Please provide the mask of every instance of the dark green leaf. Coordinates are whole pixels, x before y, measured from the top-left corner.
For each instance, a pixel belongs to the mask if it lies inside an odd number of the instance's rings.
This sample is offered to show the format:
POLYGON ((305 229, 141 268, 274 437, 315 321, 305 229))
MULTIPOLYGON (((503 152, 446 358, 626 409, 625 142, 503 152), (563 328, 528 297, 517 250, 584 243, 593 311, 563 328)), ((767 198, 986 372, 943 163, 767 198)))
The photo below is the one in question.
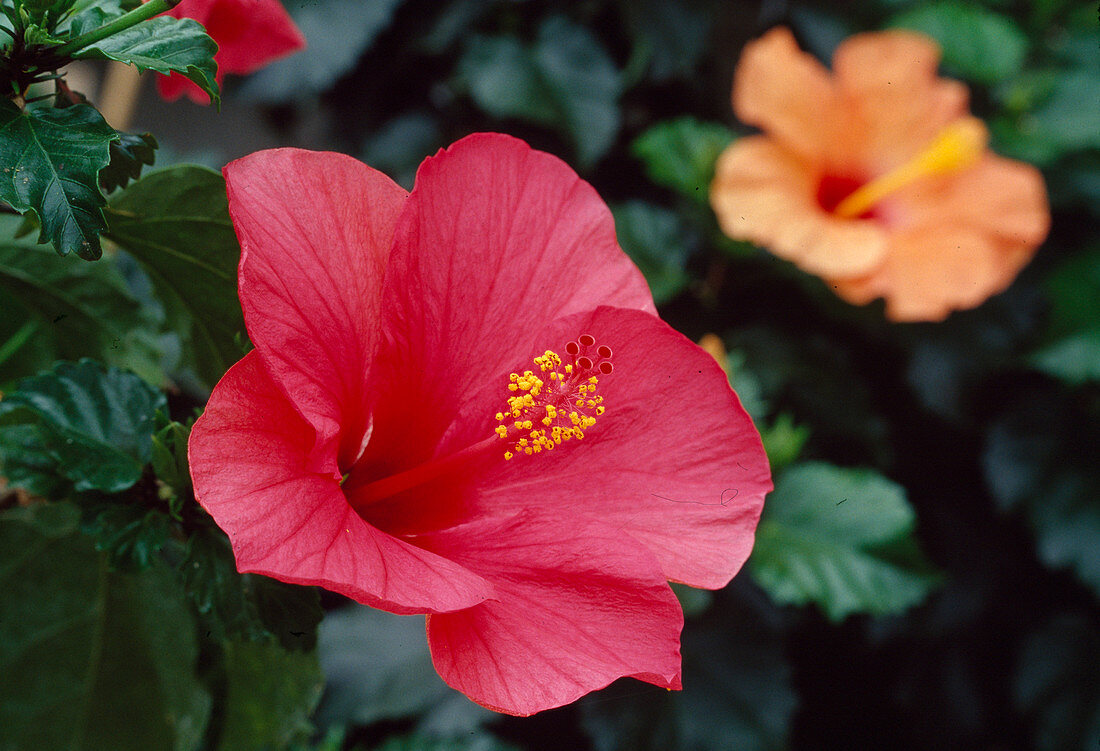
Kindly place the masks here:
POLYGON ((774 473, 792 463, 799 458, 803 447, 810 436, 810 427, 805 425, 796 425, 790 414, 782 412, 771 424, 760 428, 761 438, 768 457, 771 468, 774 473))
POLYGON ((895 27, 906 28, 928 34, 942 46, 944 66, 966 78, 980 83, 997 83, 1020 73, 1027 51, 1028 39, 1012 20, 977 4, 965 3, 955 0, 942 0, 926 5, 922 5, 896 16, 890 24, 895 27))
POLYGON ((179 519, 184 501, 191 490, 191 483, 188 465, 187 448, 190 426, 173 421, 161 427, 153 436, 151 463, 153 471, 159 484, 161 497, 166 499, 172 514, 179 519))
POLYGON ((1050 323, 1050 335, 1058 338, 1088 330, 1100 331, 1100 248, 1093 248, 1062 263, 1045 279, 1045 286, 1051 300, 1050 323))
POLYGON ((158 146, 156 139, 150 133, 138 134, 119 132, 119 140, 110 143, 110 163, 99 172, 100 186, 108 193, 127 185, 130 180, 135 180, 140 176, 143 166, 150 166, 154 164, 156 150, 158 146))
POLYGON ((621 86, 619 71, 600 41, 587 29, 559 16, 553 16, 543 21, 535 44, 527 47, 512 37, 475 37, 460 61, 459 69, 478 105, 492 116, 503 118, 514 117, 557 128, 571 138, 581 163, 588 165, 597 161, 613 143, 620 126, 618 102, 621 86))
POLYGON ((161 509, 151 508, 140 499, 110 497, 82 499, 80 504, 85 518, 83 531, 94 539, 96 550, 106 553, 113 569, 144 570, 157 561, 161 551, 168 542, 172 531, 170 517, 161 509))
MULTIPOLYGON (((195 677, 197 651, 193 619, 167 572, 155 567, 136 576, 109 572, 104 557, 95 554, 87 537, 59 535, 66 526, 37 521, 26 523, 26 511, 0 516, 0 585, 4 591, 4 616, 0 625, 0 747, 15 749, 111 749, 115 751, 148 751, 155 748, 188 751, 199 747, 211 700, 195 677)), ((39 517, 55 511, 46 505, 32 512, 39 517)))
POLYGON ((392 736, 372 751, 521 751, 518 747, 500 740, 487 732, 482 731, 451 737, 439 737, 417 734, 402 736, 392 736))
POLYGON ((638 200, 612 207, 618 242, 643 273, 647 281, 656 304, 660 305, 672 299, 688 285, 690 278, 684 268, 689 253, 686 229, 677 213, 638 200))
POLYGON ((902 488, 872 471, 840 468, 817 462, 791 466, 779 478, 774 492, 768 496, 749 566, 753 578, 779 603, 817 603, 834 622, 854 612, 884 614, 900 612, 922 600, 937 583, 937 578, 910 545, 915 519, 902 488))
MULTIPOLYGON (((0 335, 12 337, 21 330, 31 334, 22 341, 7 339, 16 349, 0 360, 0 384, 49 368, 58 359, 76 360, 82 357, 94 357, 115 366, 131 369, 150 382, 160 383, 162 376, 154 319, 133 297, 115 266, 106 260, 91 265, 70 257, 62 257, 30 242, 0 238, 0 309, 5 312, 0 318, 0 335), (16 325, 9 333, 3 329, 6 325, 16 325)), ((0 237, 10 238, 19 222, 17 217, 0 217, 0 237)))
POLYGON ((1100 665, 1100 638, 1094 625, 1086 618, 1066 615, 1055 619, 1047 627, 1030 638, 1020 654, 1012 696, 1017 709, 1030 719, 1035 734, 1033 747, 1039 751, 1089 751, 1100 747, 1100 684, 1096 679, 1100 665))
POLYGON ((708 33, 711 28, 711 21, 705 8, 694 2, 666 2, 662 0, 621 0, 620 5, 635 45, 634 56, 646 62, 651 79, 661 82, 676 76, 689 75, 705 49, 708 33))
POLYGON ((1031 362, 1038 369, 1073 385, 1100 381, 1100 330, 1069 336, 1041 349, 1032 356, 1031 362))
POLYGON ((226 671, 228 682, 223 721, 219 741, 216 747, 219 751, 266 751, 286 748, 291 742, 308 739, 313 730, 309 718, 320 697, 324 682, 316 653, 286 651, 274 644, 228 642, 225 646, 226 671))
POLYGON ((645 164, 647 173, 654 182, 673 189, 685 196, 701 203, 709 201, 709 185, 713 178, 717 158, 734 139, 734 134, 725 125, 703 122, 689 116, 653 125, 632 143, 632 151, 645 164))
POLYGON ((290 14, 306 39, 306 48, 282 60, 274 62, 249 78, 242 91, 246 97, 267 102, 281 102, 312 97, 332 87, 340 77, 351 70, 364 52, 369 49, 378 35, 388 27, 401 0, 374 0, 370 3, 359 0, 314 0, 310 2, 287 3, 290 14))
POLYGON ((214 58, 218 46, 207 34, 204 27, 192 19, 178 19, 167 16, 160 16, 139 23, 80 50, 73 55, 77 59, 109 59, 133 65, 140 71, 152 70, 165 75, 174 72, 182 74, 204 90, 215 103, 220 99, 215 76, 217 67, 214 58))
POLYGON ((105 369, 89 359, 76 363, 59 362, 52 371, 21 380, 15 391, 5 395, 0 404, 0 431, 6 430, 8 425, 33 425, 42 444, 56 463, 56 471, 73 482, 76 489, 118 492, 130 487, 141 477, 143 465, 149 461, 155 411, 164 408, 166 398, 135 375, 112 368, 105 369))
POLYGON ((394 615, 362 606, 354 606, 328 614, 321 626, 318 651, 328 684, 318 715, 320 724, 365 724, 418 716, 420 730, 438 735, 458 734, 472 731, 492 715, 448 687, 435 672, 425 639, 423 617, 394 615))
POLYGON ((228 639, 240 641, 277 642, 288 650, 312 650, 316 643, 317 627, 322 618, 317 591, 313 588, 286 584, 259 575, 238 573, 227 537, 218 528, 201 528, 194 531, 188 541, 184 558, 180 563, 179 572, 185 591, 200 615, 200 626, 214 640, 228 639))
POLYGON ((796 702, 780 636, 757 604, 734 584, 733 591, 724 591, 702 621, 689 621, 682 636, 684 691, 671 692, 625 680, 580 701, 582 722, 597 751, 666 751, 670 749, 689 749, 693 751, 772 751, 786 747, 788 727, 796 702))
POLYGON ((185 346, 184 359, 210 387, 243 354, 235 338, 245 328, 237 294, 236 275, 240 249, 229 217, 223 177, 216 172, 202 167, 183 165, 150 173, 113 197, 107 212, 109 237, 134 256, 149 275, 159 299, 164 303, 170 328, 181 336, 185 346))
POLYGON ((109 163, 109 143, 117 138, 117 134, 91 106, 79 103, 59 110, 44 106, 30 106, 22 110, 5 98, 0 104, 0 167, 4 172, 0 185, 0 197, 21 213, 33 211, 41 223, 39 242, 51 241, 58 252, 63 255, 73 252, 88 260, 98 259, 102 253, 98 235, 105 227, 102 211, 105 201, 97 182, 98 172, 109 163))
POLYGON ((417 168, 423 159, 445 144, 437 120, 429 114, 422 112, 414 112, 398 116, 386 123, 382 128, 370 135, 364 143, 361 152, 363 162, 388 174, 397 182, 407 189, 412 189, 417 168))
POLYGON ((101 27, 126 13, 122 0, 78 0, 73 5, 72 12, 63 22, 58 25, 57 30, 66 33, 67 37, 74 38, 88 32, 101 27))

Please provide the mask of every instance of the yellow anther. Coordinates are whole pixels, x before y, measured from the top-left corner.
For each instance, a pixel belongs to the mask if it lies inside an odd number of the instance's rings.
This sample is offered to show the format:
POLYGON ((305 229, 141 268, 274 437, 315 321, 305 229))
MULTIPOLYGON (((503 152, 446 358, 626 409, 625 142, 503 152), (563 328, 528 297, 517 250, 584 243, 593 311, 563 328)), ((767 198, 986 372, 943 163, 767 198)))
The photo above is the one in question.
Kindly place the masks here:
POLYGON ((509 451, 504 452, 504 459, 509 460, 513 458, 513 453, 509 451))
POLYGON ((503 439, 507 437, 507 429, 504 425, 500 425, 496 427, 495 431, 499 437, 503 439))

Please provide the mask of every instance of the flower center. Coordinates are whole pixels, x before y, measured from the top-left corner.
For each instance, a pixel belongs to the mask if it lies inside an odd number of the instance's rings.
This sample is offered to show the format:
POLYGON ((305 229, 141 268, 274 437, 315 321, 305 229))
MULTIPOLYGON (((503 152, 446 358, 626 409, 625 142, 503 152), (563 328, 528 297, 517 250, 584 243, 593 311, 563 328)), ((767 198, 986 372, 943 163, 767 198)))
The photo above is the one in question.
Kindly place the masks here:
POLYGON ((497 413, 497 435, 509 444, 504 456, 507 461, 518 454, 529 455, 552 450, 564 442, 583 439, 588 428, 592 427, 604 412, 603 397, 596 394, 600 375, 608 375, 613 371, 611 347, 597 345, 593 336, 585 334, 566 344, 565 352, 570 361, 564 364, 561 356, 549 350, 533 360, 539 372, 530 370, 510 374, 508 388, 513 393, 507 400, 507 410, 497 413))
POLYGON ((944 128, 925 150, 895 169, 864 184, 841 200, 832 211, 836 216, 849 219, 859 217, 865 214, 884 198, 902 188, 924 177, 946 175, 968 168, 978 161, 986 146, 988 134, 981 121, 972 117, 964 117, 953 122, 944 128))
POLYGON ((533 360, 539 371, 527 370, 509 375, 507 410, 496 414, 496 434, 449 455, 437 458, 402 472, 376 479, 353 470, 342 483, 343 492, 351 504, 358 509, 428 482, 448 472, 457 471, 464 464, 499 445, 500 438, 509 443, 503 457, 510 460, 517 454, 529 455, 551 450, 565 441, 583 439, 586 430, 596 424, 596 418, 604 413, 603 397, 596 394, 600 376, 609 375, 613 370, 611 348, 604 345, 597 346, 594 337, 585 333, 564 347, 569 363, 565 365, 561 356, 549 350, 533 360))

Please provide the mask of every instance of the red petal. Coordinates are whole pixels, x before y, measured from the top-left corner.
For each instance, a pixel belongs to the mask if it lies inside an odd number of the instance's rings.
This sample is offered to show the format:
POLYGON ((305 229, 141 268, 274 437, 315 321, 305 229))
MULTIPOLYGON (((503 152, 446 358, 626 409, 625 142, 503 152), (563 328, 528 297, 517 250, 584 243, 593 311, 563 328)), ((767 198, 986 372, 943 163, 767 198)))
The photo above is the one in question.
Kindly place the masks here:
POLYGON ((368 427, 366 401, 368 372, 381 332, 379 314, 382 280, 395 223, 407 194, 386 176, 344 155, 287 149, 256 152, 225 167, 230 210, 241 244, 240 295, 249 334, 269 371, 316 430, 323 449, 343 429, 341 461, 346 465, 356 457, 368 427))
POLYGON ((267 374, 255 351, 234 365, 214 389, 205 411, 192 430, 189 445, 189 462, 197 499, 231 539, 239 571, 264 574, 290 583, 322 586, 367 604, 399 613, 440 612, 466 608, 493 596, 492 585, 461 565, 397 539, 370 526, 352 511, 341 491, 338 474, 313 472, 307 465, 315 434, 267 374))
POLYGON ((683 625, 683 613, 651 554, 610 526, 529 511, 509 519, 485 520, 427 536, 425 546, 482 574, 494 584, 496 599, 460 612, 429 616, 428 637, 435 667, 446 682, 480 704, 508 714, 527 715, 568 703, 623 676, 632 676, 667 688, 680 689, 679 634, 683 625))
POLYGON ((394 337, 390 374, 382 382, 394 391, 381 394, 375 416, 377 433, 385 436, 389 455, 399 454, 414 463, 423 461, 468 394, 528 353, 544 320, 606 304, 655 312, 644 277, 616 244, 612 215, 594 190, 557 157, 533 150, 520 140, 498 134, 474 134, 424 162, 396 230, 394 248, 387 271, 383 309, 394 337))
MULTIPOLYGON (((666 578, 705 588, 723 588, 749 556, 765 494, 772 489, 768 463, 758 433, 713 358, 662 321, 639 311, 602 307, 595 311, 558 320, 542 331, 532 354, 559 347, 584 332, 613 349, 614 372, 600 377, 597 393, 603 396, 606 412, 581 440, 564 443, 551 452, 505 460, 496 455, 477 470, 421 490, 419 499, 409 493, 400 507, 370 509, 388 529, 391 516, 404 512, 403 524, 427 526, 475 516, 514 513, 533 504, 559 513, 594 517, 645 544, 656 554, 666 578), (445 507, 427 503, 428 497, 437 497, 444 489, 455 501, 445 507)), ((495 375, 469 402, 439 450, 449 453, 493 434, 495 415, 506 403, 507 372, 495 375)), ((530 357, 512 365, 515 369, 533 368, 530 357)))

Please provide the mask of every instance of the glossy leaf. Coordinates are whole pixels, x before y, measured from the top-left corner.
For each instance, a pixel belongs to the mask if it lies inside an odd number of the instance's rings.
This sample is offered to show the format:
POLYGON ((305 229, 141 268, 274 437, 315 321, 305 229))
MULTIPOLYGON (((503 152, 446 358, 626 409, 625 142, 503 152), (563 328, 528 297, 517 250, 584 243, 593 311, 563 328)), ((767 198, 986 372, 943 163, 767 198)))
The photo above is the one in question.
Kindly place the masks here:
POLYGON ((0 167, 4 170, 0 183, 0 198, 22 213, 32 210, 42 226, 38 242, 50 241, 61 256, 73 252, 87 260, 99 259, 102 252, 98 236, 105 227, 102 212, 105 200, 98 186, 97 175, 109 162, 109 144, 119 136, 94 108, 86 104, 76 104, 62 109, 40 106, 17 107, 5 98, 0 104, 0 167))
POLYGON ((216 748, 220 751, 263 751, 286 748, 291 742, 308 739, 313 729, 308 719, 320 698, 324 681, 315 652, 288 652, 276 644, 228 642, 225 646, 225 664, 227 687, 220 736, 216 748))
POLYGON ((528 46, 513 37, 475 37, 459 62, 459 68, 476 103, 489 114, 499 118, 514 117, 557 128, 571 139, 582 164, 593 164, 610 148, 620 127, 618 100, 621 88, 620 73, 602 43, 587 29, 559 16, 551 16, 542 23, 535 44, 528 46))
POLYGON ((72 481, 75 489, 120 492, 136 483, 151 455, 151 440, 156 410, 165 408, 165 397, 135 375, 112 368, 106 369, 89 359, 77 363, 59 362, 52 371, 24 379, 0 403, 0 432, 10 425, 33 425, 42 445, 56 464, 56 472, 72 481))
POLYGON ((669 301, 683 290, 691 280, 685 269, 688 253, 685 226, 677 213, 638 200, 612 207, 615 220, 617 241, 640 269, 648 282, 655 303, 659 305, 669 301))
POLYGON ((703 204, 709 201, 709 186, 713 178, 716 160, 721 153, 734 139, 734 134, 723 124, 704 122, 688 116, 659 123, 649 128, 632 143, 632 151, 645 165, 648 176, 656 183, 673 189, 682 195, 703 204))
POLYGON ((245 328, 235 285, 240 249, 229 218, 223 177, 216 172, 199 166, 182 165, 150 173, 112 197, 107 213, 109 237, 136 258, 150 278, 158 298, 164 303, 168 325, 184 342, 184 360, 211 387, 243 353, 238 342, 245 328))
POLYGON ((109 59, 133 65, 140 71, 151 70, 166 75, 173 72, 181 73, 205 91, 216 104, 219 100, 219 92, 215 77, 217 67, 214 58, 218 46, 207 34, 203 26, 192 19, 178 19, 167 16, 160 16, 142 22, 85 47, 72 56, 77 59, 109 59))
POLYGON ((110 143, 110 163, 99 172, 100 186, 108 193, 125 186, 131 181, 139 177, 144 166, 152 166, 155 161, 155 154, 158 144, 155 138, 149 133, 137 134, 119 132, 119 140, 110 143))
POLYGON ((156 340, 156 320, 134 297, 114 264, 108 261, 89 264, 72 257, 60 257, 50 250, 26 240, 13 240, 19 217, 0 217, 0 239, 0 255, 0 308, 5 312, 0 318, 0 336, 7 332, 12 349, 0 363, 0 384, 49 368, 58 359, 76 360, 82 357, 93 357, 115 366, 131 369, 152 383, 162 381, 159 346, 156 340), (24 338, 14 336, 22 327, 29 327, 24 338))
POLYGON ((914 8, 895 17, 890 25, 924 33, 932 37, 941 45, 943 52, 943 64, 950 70, 969 80, 981 83, 996 83, 1020 73, 1027 51, 1028 39, 1012 20, 980 5, 952 0, 943 0, 914 8))
POLYGON ((137 576, 110 572, 103 556, 96 555, 86 537, 70 534, 76 513, 74 508, 65 523, 49 505, 29 511, 21 509, 0 515, 0 550, 5 551, 0 580, 4 593, 4 615, 0 626, 0 748, 146 751, 153 748, 186 751, 199 748, 210 707, 210 698, 194 673, 198 654, 192 617, 166 570, 154 567, 137 576))
POLYGON ((748 567, 753 577, 777 602, 791 604, 816 603, 834 622, 856 612, 883 614, 900 612, 922 600, 933 588, 938 580, 916 549, 912 536, 915 518, 902 488, 872 471, 840 468, 815 461, 789 467, 778 479, 775 490, 768 498, 748 567))

